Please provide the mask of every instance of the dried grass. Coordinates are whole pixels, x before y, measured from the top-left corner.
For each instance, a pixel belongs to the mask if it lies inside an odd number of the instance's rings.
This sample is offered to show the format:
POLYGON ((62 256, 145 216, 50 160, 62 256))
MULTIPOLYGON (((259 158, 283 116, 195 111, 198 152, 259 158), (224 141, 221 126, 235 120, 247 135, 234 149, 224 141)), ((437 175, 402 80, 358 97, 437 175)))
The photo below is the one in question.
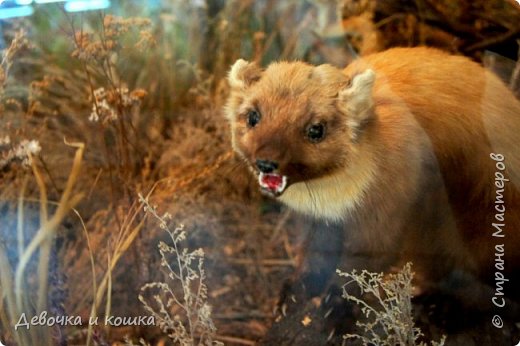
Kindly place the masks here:
MULTIPOLYGON (((413 274, 411 267, 411 263, 407 263, 398 273, 385 275, 381 273, 374 273, 363 269, 360 273, 355 270, 349 273, 337 271, 338 275, 349 280, 343 287, 343 298, 353 302, 360 307, 366 321, 357 321, 356 325, 362 329, 363 334, 348 334, 343 337, 347 340, 352 339, 360 340, 363 345, 400 346, 427 346, 428 344, 421 340, 423 334, 419 328, 415 327, 412 311, 412 296, 413 288, 412 284, 413 274), (351 293, 352 288, 348 286, 354 284, 361 290, 362 299, 351 293)), ((443 336, 440 342, 431 342, 432 346, 443 346, 447 337, 443 336)))
POLYGON ((167 273, 170 284, 166 282, 153 282, 145 284, 140 290, 139 299, 143 304, 146 310, 154 316, 160 328, 173 342, 184 346, 197 345, 223 345, 222 343, 214 340, 216 329, 211 317, 211 308, 207 301, 208 297, 208 289, 205 282, 206 276, 204 268, 204 252, 202 248, 191 251, 183 246, 182 242, 186 240, 186 232, 182 225, 173 229, 169 225, 171 221, 171 214, 159 215, 155 207, 151 205, 146 198, 140 195, 140 200, 143 204, 145 212, 154 217, 159 224, 160 228, 167 232, 170 238, 170 244, 159 242, 159 249, 161 256, 161 265, 167 273), (154 294, 151 299, 145 297, 147 291, 159 291, 154 294), (171 313, 176 308, 181 308, 179 312, 171 313))
MULTIPOLYGON (((18 203, 18 248, 22 250, 16 268, 8 269, 9 261, 5 249, 0 249, 0 259, 6 269, 1 271, 2 285, 2 291, 6 293, 9 315, 4 317, 4 326, 12 326, 18 323, 22 314, 31 316, 39 314, 47 309, 47 299, 49 264, 52 241, 58 227, 68 212, 77 205, 82 196, 72 192, 80 171, 84 147, 82 143, 71 143, 70 146, 77 148, 73 165, 64 191, 53 215, 49 217, 48 208, 47 188, 40 172, 33 159, 31 160, 33 173, 38 185, 40 196, 39 202, 40 208, 40 226, 26 247, 24 243, 23 234, 23 223, 24 217, 23 198, 25 187, 22 188, 21 196, 18 203), (32 295, 26 279, 27 275, 27 266, 38 250, 38 279, 36 299, 36 309, 34 309, 29 299, 32 295)), ((20 345, 39 344, 52 345, 52 340, 49 328, 28 328, 24 331, 12 333, 20 345)))

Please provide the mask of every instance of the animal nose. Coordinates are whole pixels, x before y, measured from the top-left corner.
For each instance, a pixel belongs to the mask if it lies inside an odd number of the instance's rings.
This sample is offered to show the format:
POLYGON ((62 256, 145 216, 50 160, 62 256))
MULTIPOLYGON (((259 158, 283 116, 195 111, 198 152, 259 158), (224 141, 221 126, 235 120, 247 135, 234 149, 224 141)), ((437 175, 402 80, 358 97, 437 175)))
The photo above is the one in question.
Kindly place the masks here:
POLYGON ((270 160, 266 160, 258 159, 256 161, 256 165, 260 172, 265 173, 271 173, 277 169, 278 167, 278 163, 270 160))

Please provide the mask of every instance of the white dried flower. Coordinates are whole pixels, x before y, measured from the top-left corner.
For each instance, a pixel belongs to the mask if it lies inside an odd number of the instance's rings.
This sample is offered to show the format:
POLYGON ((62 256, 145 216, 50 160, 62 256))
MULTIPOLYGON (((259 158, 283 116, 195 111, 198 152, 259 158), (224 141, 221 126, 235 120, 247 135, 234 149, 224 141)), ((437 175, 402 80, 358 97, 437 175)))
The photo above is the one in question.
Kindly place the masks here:
POLYGON ((100 101, 106 98, 106 92, 104 88, 102 87, 93 91, 93 94, 96 101, 100 101))
POLYGON ((92 105, 92 109, 91 113, 89 117, 89 121, 93 122, 97 122, 101 119, 104 123, 117 120, 118 116, 117 112, 109 105, 106 99, 100 100, 102 101, 97 101, 92 105))
MULTIPOLYGON (((31 166, 31 157, 39 154, 41 150, 41 146, 37 140, 29 140, 23 139, 18 145, 4 153, 3 154, 0 160, 0 169, 4 168, 12 162, 16 160, 20 161, 23 166, 31 166)), ((2 139, 2 145, 11 144, 10 138, 7 136, 2 139)))
POLYGON ((32 155, 36 155, 41 151, 41 147, 38 141, 34 140, 32 140, 28 142, 26 146, 28 153, 29 151, 32 155))
POLYGON ((91 122, 97 122, 99 121, 99 117, 96 111, 95 106, 94 104, 93 109, 88 119, 91 122))

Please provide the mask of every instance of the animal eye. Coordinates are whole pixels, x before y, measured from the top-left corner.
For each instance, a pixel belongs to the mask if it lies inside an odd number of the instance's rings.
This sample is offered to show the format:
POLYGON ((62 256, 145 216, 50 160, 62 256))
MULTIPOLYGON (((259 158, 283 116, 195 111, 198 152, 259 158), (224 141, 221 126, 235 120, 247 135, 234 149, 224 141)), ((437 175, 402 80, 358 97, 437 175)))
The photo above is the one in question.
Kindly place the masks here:
POLYGON ((258 123, 260 121, 261 117, 260 113, 256 110, 250 110, 247 114, 247 123, 250 128, 255 127, 258 123))
POLYGON ((306 135, 308 139, 312 142, 317 143, 321 141, 325 136, 325 125, 320 123, 319 123, 308 126, 306 130, 306 135))

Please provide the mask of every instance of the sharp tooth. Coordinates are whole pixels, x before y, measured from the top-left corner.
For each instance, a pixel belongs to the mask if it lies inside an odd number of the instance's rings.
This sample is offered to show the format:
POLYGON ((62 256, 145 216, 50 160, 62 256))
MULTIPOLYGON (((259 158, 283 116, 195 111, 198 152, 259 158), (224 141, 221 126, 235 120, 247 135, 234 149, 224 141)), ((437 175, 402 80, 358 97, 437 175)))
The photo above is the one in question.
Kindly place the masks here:
POLYGON ((287 183, 287 178, 284 174, 284 176, 282 176, 282 183, 278 189, 277 188, 277 192, 281 192, 284 191, 285 188, 287 183))
POLYGON ((259 176, 258 177, 259 185, 262 187, 266 187, 266 185, 263 181, 264 173, 260 172, 259 176))

